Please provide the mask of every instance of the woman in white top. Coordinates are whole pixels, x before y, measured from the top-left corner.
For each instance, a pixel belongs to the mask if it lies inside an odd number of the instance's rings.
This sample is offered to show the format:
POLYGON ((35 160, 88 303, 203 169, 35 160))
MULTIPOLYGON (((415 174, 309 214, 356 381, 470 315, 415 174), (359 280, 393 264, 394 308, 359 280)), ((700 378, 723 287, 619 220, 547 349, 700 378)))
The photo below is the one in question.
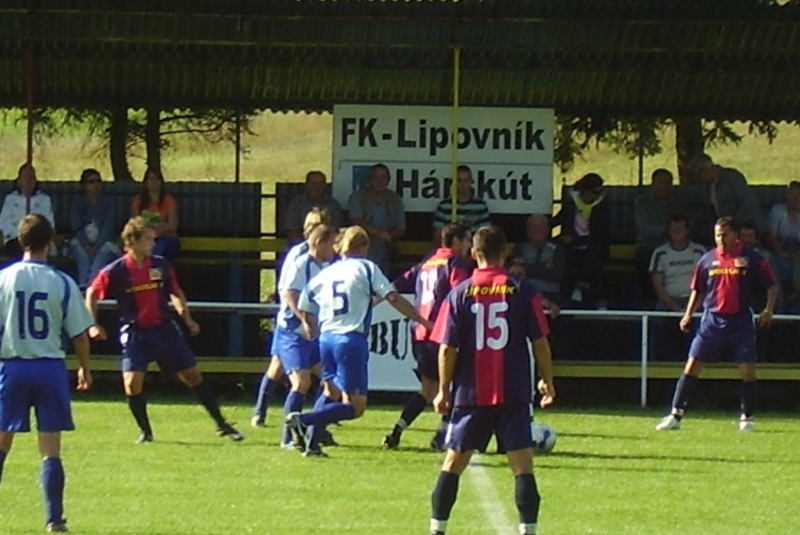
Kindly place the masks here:
POLYGON ((5 243, 5 254, 14 260, 22 258, 22 250, 18 242, 17 227, 22 218, 31 213, 37 213, 45 217, 55 229, 54 215, 50 196, 38 190, 38 186, 35 168, 28 162, 19 167, 14 190, 7 194, 0 211, 0 227, 5 243))

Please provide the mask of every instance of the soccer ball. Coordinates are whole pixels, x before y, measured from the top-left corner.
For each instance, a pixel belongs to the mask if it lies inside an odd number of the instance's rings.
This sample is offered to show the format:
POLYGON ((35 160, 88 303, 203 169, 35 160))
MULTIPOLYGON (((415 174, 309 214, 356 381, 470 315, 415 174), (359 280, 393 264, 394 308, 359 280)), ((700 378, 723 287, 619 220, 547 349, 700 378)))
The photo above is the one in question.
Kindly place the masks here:
POLYGON ((531 425, 531 429, 535 453, 548 453, 552 451, 556 444, 557 438, 556 432, 550 425, 542 423, 532 422, 531 425))

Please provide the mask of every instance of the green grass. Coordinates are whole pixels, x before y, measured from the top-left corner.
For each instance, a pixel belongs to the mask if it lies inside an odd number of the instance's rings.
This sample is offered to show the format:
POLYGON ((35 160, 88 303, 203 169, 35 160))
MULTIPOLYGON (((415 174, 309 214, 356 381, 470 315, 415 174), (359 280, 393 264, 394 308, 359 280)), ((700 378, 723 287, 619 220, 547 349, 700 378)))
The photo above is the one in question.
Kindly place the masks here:
MULTIPOLYGON (((279 409, 273 406, 267 430, 245 429, 249 439, 237 444, 218 438, 201 408, 170 399, 150 405, 157 443, 132 445, 136 432, 124 402, 80 401, 74 404, 79 431, 66 435, 64 456, 68 478, 66 512, 74 534, 172 535, 285 534, 301 533, 400 534, 426 533, 429 515, 429 495, 440 466, 441 456, 424 450, 435 423, 435 416, 427 412, 404 436, 403 449, 390 453, 376 447, 397 416, 397 408, 371 408, 363 419, 334 430, 343 447, 329 449, 330 459, 306 459, 276 447, 279 409)), ((776 415, 762 416, 756 434, 739 434, 731 414, 706 413, 689 417, 680 432, 657 433, 652 430, 658 416, 655 412, 567 412, 555 410, 539 416, 559 431, 555 453, 537 458, 537 476, 543 500, 539 534, 748 534, 795 533, 795 511, 800 482, 800 420, 776 415)), ((516 532, 512 479, 501 456, 485 455, 464 475, 448 533, 473 535, 516 532)), ((0 491, 0 532, 15 534, 42 533, 37 457, 33 435, 19 435, 8 461, 0 491)), ((242 423, 249 420, 249 406, 227 406, 228 415, 242 423)))

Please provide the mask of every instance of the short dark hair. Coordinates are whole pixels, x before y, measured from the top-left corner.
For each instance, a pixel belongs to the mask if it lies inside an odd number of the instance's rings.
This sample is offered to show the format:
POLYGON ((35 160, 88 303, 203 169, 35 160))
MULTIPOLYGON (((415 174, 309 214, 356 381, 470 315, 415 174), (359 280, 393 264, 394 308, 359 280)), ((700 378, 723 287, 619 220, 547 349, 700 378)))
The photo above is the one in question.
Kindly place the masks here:
POLYGON ((503 230, 495 225, 480 228, 474 235, 472 242, 472 248, 485 259, 490 260, 497 260, 501 259, 506 250, 507 240, 503 230))
POLYGON ((746 229, 753 230, 755 234, 756 239, 760 238, 760 233, 758 228, 757 227, 754 223, 750 221, 746 221, 740 225, 738 230, 741 232, 741 231, 746 229))
POLYGON ((42 252, 48 249, 53 239, 54 233, 53 227, 47 219, 40 214, 32 213, 23 217, 18 226, 18 240, 23 250, 34 252, 42 252))
POLYGON ((326 182, 327 180, 326 174, 319 170, 312 170, 307 172, 305 180, 307 183, 313 175, 321 175, 326 182))
POLYGON ((376 163, 371 167, 370 172, 370 176, 372 176, 372 172, 376 170, 377 169, 383 169, 386 173, 390 180, 391 178, 391 173, 387 165, 386 165, 382 163, 376 163))
POLYGON ((591 191, 596 192, 602 189, 604 184, 604 181, 600 175, 596 173, 588 173, 576 182, 574 186, 576 190, 580 192, 587 191, 591 191))
POLYGON ((441 242, 444 247, 452 247, 454 239, 459 239, 464 240, 470 232, 470 227, 463 223, 450 223, 441 228, 441 242))
POLYGON ((80 176, 80 183, 86 183, 89 179, 91 177, 96 175, 97 177, 102 179, 101 175, 99 171, 93 168, 88 168, 83 170, 80 176))
POLYGON ((721 217, 717 219, 715 223, 715 227, 717 226, 722 227, 726 227, 731 230, 736 231, 740 229, 734 225, 734 221, 732 217, 726 216, 725 217, 721 217))
POLYGON ((466 165, 462 164, 458 165, 456 171, 459 172, 466 172, 470 174, 471 177, 472 173, 472 172, 470 167, 466 165))
POLYGON ((668 221, 668 225, 674 222, 683 222, 687 227, 687 228, 691 227, 691 223, 688 217, 682 214, 678 213, 674 213, 670 215, 668 221))
POLYGON ((667 169, 663 168, 659 168, 655 170, 654 170, 651 175, 651 182, 655 180, 657 176, 663 176, 661 175, 668 177, 671 181, 673 180, 673 176, 672 172, 667 169))

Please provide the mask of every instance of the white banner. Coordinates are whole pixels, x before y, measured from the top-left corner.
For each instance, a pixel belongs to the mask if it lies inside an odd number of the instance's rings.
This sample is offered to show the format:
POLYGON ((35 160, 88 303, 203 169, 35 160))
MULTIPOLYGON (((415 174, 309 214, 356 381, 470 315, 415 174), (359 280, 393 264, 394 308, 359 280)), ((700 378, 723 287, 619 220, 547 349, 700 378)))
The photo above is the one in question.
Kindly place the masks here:
MULTIPOLYGON (((369 390, 400 391, 415 391, 419 389, 419 383, 413 371, 416 366, 412 350, 409 320, 388 303, 384 301, 374 308, 369 336, 370 351, 369 370, 369 390)), ((413 295, 403 295, 407 300, 413 304, 413 295)))
MULTIPOLYGON (((407 212, 432 212, 441 199, 449 196, 452 170, 452 109, 447 107, 348 105, 334 106, 333 158, 333 196, 345 207, 351 193, 367 184, 371 166, 379 162, 388 166, 392 177, 389 187, 402 196, 407 212)), ((461 108, 456 138, 458 145, 458 163, 471 167, 475 191, 478 197, 486 201, 492 213, 550 213, 552 207, 554 114, 552 109, 504 108, 461 108)))

